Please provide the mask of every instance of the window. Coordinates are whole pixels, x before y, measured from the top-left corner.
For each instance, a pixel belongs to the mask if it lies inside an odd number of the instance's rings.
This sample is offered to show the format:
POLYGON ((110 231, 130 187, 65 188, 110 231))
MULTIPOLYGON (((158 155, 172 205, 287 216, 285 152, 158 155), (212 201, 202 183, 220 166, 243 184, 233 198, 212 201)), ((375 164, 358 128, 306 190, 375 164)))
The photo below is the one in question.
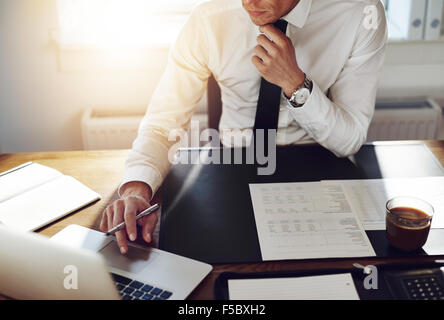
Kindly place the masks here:
POLYGON ((198 0, 57 0, 60 30, 58 36, 59 43, 64 46, 88 48, 137 48, 155 45, 167 45, 172 42, 194 6, 200 1, 198 0))

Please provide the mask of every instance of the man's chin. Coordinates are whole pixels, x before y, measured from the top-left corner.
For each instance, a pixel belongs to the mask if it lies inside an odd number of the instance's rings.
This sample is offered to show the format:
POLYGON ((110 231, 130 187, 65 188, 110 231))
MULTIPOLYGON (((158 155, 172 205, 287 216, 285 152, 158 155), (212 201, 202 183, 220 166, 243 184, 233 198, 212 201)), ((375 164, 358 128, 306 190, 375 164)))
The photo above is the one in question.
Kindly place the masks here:
POLYGON ((264 19, 259 18, 250 16, 250 18, 253 24, 254 24, 258 26, 263 26, 269 24, 270 22, 264 19))

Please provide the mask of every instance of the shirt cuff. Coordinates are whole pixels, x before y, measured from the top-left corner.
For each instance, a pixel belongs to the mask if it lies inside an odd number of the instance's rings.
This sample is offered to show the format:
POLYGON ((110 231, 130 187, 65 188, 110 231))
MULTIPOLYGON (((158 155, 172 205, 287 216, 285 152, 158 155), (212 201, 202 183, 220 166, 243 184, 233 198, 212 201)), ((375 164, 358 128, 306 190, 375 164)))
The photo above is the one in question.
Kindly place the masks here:
POLYGON ((316 105, 315 100, 321 90, 313 80, 313 86, 312 91, 309 97, 303 106, 298 108, 293 107, 289 102, 287 106, 294 118, 301 124, 308 124, 312 121, 313 117, 316 113, 316 105))
POLYGON ((121 184, 118 189, 118 194, 121 198, 121 190, 124 185, 130 182, 141 182, 145 183, 150 187, 152 192, 150 202, 160 187, 163 179, 159 171, 151 166, 145 165, 141 166, 136 166, 127 168, 125 174, 124 178, 121 184))
POLYGON ((322 133, 326 131, 323 129, 325 129, 329 111, 325 103, 326 96, 314 81, 312 91, 310 96, 306 102, 302 107, 295 108, 288 103, 288 108, 292 116, 298 123, 313 139, 318 140, 322 139, 322 133))

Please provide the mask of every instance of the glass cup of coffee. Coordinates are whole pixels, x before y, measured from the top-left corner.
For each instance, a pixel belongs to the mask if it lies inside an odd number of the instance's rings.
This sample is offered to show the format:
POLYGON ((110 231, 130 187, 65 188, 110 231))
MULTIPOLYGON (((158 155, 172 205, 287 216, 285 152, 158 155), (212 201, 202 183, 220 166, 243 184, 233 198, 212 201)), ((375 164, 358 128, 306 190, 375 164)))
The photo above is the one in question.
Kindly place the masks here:
POLYGON ((396 248, 405 251, 411 251, 419 249, 426 243, 431 225, 434 209, 430 204, 423 200, 413 197, 397 197, 388 201, 386 205, 386 233, 389 243, 396 248))

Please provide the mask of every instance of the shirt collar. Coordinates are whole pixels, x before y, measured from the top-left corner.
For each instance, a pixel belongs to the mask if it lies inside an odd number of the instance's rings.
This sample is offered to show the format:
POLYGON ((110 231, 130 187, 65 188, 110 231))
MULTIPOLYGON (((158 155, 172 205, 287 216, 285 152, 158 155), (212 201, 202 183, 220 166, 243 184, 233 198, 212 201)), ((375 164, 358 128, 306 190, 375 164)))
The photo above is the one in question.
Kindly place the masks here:
POLYGON ((299 3, 285 16, 281 18, 285 20, 291 24, 299 28, 303 28, 305 24, 309 15, 312 3, 312 0, 300 0, 299 3))

